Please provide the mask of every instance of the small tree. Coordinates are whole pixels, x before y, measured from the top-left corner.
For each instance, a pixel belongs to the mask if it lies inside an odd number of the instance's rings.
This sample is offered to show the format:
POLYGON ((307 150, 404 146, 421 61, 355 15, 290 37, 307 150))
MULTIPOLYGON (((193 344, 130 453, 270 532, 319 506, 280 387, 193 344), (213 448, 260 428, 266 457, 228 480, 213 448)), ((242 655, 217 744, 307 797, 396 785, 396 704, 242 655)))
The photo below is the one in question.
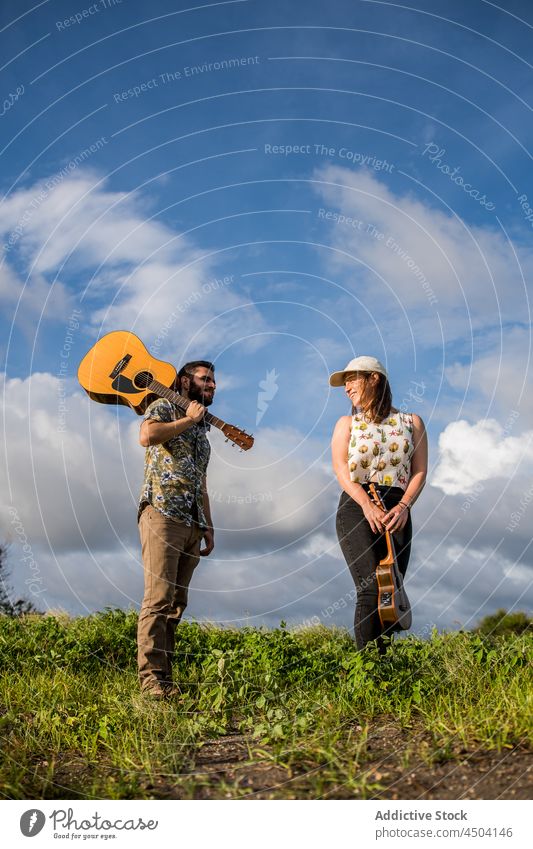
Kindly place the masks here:
POLYGON ((38 611, 31 602, 20 598, 12 602, 12 589, 9 583, 8 576, 9 578, 7 563, 8 546, 5 544, 0 544, 0 614, 14 617, 29 613, 34 613, 38 611))
POLYGON ((517 612, 509 613, 504 609, 500 609, 493 614, 484 617, 478 624, 474 630, 477 632, 488 635, 520 634, 526 632, 533 631, 533 620, 524 612, 517 612))

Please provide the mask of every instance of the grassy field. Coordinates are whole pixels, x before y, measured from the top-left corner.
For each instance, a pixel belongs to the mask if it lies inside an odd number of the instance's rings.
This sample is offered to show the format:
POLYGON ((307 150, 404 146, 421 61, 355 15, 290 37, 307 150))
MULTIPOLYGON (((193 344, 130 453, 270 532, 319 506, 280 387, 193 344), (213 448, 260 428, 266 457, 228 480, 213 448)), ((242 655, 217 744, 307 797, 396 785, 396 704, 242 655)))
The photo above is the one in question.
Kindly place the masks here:
POLYGON ((135 667, 136 613, 110 612, 73 620, 55 616, 0 617, 0 721, 3 756, 0 771, 0 789, 4 798, 455 798, 532 798, 532 633, 496 637, 470 633, 433 634, 429 641, 410 637, 396 642, 381 659, 372 647, 358 653, 348 633, 319 627, 295 633, 286 630, 226 629, 183 623, 178 631, 175 677, 183 691, 180 700, 158 703, 139 695, 135 667))

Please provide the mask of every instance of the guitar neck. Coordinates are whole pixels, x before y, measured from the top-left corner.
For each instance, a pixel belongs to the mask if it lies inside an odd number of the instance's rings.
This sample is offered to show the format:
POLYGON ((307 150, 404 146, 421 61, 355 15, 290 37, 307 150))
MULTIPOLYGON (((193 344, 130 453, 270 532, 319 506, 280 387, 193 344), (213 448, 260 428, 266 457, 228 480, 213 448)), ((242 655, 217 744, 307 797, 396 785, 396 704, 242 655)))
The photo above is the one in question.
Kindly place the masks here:
MULTIPOLYGON (((190 403, 190 400, 155 380, 152 380, 147 388, 156 393, 159 397, 164 397, 175 405, 185 413, 190 403)), ((208 423, 220 429, 226 426, 226 422, 206 411, 204 415, 204 420, 208 423)))

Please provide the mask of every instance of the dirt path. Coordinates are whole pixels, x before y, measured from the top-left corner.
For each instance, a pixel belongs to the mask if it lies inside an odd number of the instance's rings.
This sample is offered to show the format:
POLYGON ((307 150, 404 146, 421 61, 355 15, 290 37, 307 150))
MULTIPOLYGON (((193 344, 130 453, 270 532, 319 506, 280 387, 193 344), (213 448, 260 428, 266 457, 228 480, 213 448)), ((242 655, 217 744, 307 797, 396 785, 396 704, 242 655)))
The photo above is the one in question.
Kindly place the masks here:
POLYGON ((179 785, 171 787, 164 782, 153 790, 167 798, 183 798, 187 793, 187 785, 194 785, 194 799, 239 798, 248 797, 258 799, 281 798, 307 798, 440 799, 531 799, 533 794, 533 752, 521 747, 496 751, 456 749, 438 754, 420 732, 416 736, 416 748, 412 747, 413 732, 391 722, 373 725, 366 744, 366 755, 358 776, 361 780, 361 790, 328 780, 327 789, 323 789, 322 773, 331 772, 328 764, 318 764, 292 771, 273 762, 265 751, 254 751, 251 740, 236 732, 204 743, 196 752, 190 774, 181 776, 179 785), (404 765, 408 752, 408 766, 404 765))

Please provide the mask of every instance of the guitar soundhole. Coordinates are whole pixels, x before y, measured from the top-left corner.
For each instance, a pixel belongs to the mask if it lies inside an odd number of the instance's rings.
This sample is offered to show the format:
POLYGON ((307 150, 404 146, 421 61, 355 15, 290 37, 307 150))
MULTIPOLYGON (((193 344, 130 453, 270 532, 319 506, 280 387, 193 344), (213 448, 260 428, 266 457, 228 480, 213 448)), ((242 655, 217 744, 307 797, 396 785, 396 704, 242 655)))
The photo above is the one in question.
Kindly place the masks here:
POLYGON ((154 377, 150 372, 145 371, 143 372, 139 372, 134 378, 134 383, 137 387, 142 388, 146 388, 153 381, 154 377))

